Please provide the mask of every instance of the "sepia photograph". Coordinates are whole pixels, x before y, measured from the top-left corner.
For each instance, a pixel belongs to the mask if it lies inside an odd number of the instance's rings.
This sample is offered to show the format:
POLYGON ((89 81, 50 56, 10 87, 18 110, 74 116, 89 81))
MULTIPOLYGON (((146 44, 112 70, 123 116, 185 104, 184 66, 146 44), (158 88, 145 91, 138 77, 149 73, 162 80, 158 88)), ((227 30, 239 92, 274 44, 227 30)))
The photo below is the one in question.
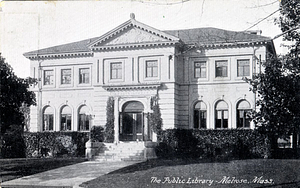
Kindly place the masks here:
POLYGON ((145 187, 178 188, 210 187, 215 188, 239 187, 254 188, 300 188, 300 0, 110 0, 0 1, 0 188, 141 188, 145 187))

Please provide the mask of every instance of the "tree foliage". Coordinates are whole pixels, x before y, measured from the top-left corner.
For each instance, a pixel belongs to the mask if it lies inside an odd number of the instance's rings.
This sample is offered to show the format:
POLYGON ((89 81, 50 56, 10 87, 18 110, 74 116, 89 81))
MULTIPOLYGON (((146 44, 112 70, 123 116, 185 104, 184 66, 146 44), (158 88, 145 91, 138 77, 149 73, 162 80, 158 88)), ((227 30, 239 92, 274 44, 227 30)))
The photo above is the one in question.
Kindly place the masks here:
POLYGON ((248 80, 253 87, 253 91, 257 92, 258 94, 257 106, 259 107, 259 111, 252 113, 253 120, 260 130, 269 136, 273 150, 277 148, 277 137, 285 137, 299 133, 300 115, 300 69, 300 45, 299 47, 300 38, 299 29, 297 29, 300 25, 300 0, 282 0, 280 8, 280 17, 274 21, 279 25, 283 33, 283 39, 294 42, 288 54, 280 57, 275 57, 268 59, 263 64, 265 69, 263 73, 256 75, 252 80, 248 80))
POLYGON ((18 125, 23 127, 25 122, 25 118, 24 117, 22 108, 28 107, 36 104, 35 96, 34 92, 28 90, 31 84, 35 83, 35 79, 29 78, 25 79, 17 77, 14 73, 12 67, 7 63, 6 63, 4 58, 0 55, 0 74, 1 78, 0 83, 0 119, 1 133, 5 133, 12 125, 18 125))

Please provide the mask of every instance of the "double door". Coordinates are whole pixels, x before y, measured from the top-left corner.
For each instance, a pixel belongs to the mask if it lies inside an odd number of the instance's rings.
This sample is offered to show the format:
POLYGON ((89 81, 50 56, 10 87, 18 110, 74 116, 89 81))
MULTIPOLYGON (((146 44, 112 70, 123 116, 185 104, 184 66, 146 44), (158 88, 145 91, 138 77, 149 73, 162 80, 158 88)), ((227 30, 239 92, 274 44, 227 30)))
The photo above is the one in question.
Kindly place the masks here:
POLYGON ((121 116, 120 133, 120 140, 123 141, 134 141, 139 140, 139 141, 143 140, 143 113, 139 112, 133 113, 135 112, 123 112, 121 116))

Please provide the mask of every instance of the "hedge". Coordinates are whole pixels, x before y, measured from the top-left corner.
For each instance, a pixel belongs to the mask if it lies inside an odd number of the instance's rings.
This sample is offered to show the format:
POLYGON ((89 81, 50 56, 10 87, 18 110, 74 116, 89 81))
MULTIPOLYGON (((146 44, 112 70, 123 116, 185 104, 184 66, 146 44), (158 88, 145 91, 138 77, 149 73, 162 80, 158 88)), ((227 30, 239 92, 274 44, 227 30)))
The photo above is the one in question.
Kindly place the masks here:
POLYGON ((156 153, 158 157, 167 158, 218 158, 235 159, 258 158, 264 158, 269 155, 270 145, 265 135, 260 134, 257 130, 234 129, 220 130, 198 130, 176 129, 169 129, 161 132, 158 136, 158 141, 159 143, 156 149, 156 153))
POLYGON ((30 158, 33 157, 85 157, 85 144, 89 138, 89 132, 36 132, 32 133, 26 132, 28 133, 24 133, 24 139, 26 150, 26 157, 30 158))

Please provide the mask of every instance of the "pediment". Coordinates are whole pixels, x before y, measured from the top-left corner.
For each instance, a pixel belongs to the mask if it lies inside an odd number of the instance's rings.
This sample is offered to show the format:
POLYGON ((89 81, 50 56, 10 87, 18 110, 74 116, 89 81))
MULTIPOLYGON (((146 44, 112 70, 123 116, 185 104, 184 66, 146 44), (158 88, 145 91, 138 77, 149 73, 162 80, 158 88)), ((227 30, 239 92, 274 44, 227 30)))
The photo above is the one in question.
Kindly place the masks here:
POLYGON ((123 49, 141 47, 151 47, 169 45, 173 45, 181 40, 174 36, 153 28, 135 20, 132 16, 131 19, 112 30, 103 35, 93 42, 88 45, 91 50, 106 50, 122 48, 123 49))
POLYGON ((146 43, 161 42, 168 42, 169 40, 146 31, 132 26, 128 29, 120 33, 109 40, 102 43, 98 44, 98 46, 111 46, 115 45, 134 44, 146 43))

